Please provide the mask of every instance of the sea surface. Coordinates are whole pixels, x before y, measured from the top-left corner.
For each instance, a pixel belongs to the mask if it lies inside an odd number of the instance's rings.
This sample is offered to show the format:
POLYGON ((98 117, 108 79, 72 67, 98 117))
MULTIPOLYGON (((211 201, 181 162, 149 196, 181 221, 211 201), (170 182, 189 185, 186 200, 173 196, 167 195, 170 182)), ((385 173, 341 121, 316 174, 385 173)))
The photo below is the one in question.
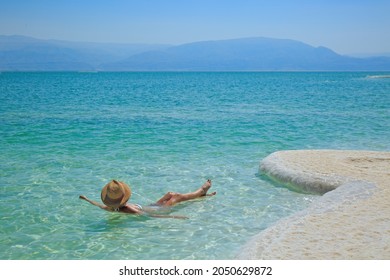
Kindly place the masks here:
POLYGON ((317 195, 298 192, 267 179, 258 169, 261 160, 274 151, 290 149, 327 149, 390 150, 390 79, 386 78, 387 73, 285 72, 219 73, 191 73, 185 72, 151 73, 41 73, 5 72, 0 74, 0 259, 77 259, 170 259, 233 259, 242 246, 253 236, 281 219, 306 207, 317 199, 317 195), (79 199, 81 194, 100 202, 100 189, 111 179, 123 180, 130 185, 133 192, 130 202, 146 205, 154 202, 168 191, 185 192, 194 191, 209 178, 213 181, 212 190, 217 192, 216 196, 183 203, 165 214, 188 216, 187 220, 140 217, 104 211, 79 199))

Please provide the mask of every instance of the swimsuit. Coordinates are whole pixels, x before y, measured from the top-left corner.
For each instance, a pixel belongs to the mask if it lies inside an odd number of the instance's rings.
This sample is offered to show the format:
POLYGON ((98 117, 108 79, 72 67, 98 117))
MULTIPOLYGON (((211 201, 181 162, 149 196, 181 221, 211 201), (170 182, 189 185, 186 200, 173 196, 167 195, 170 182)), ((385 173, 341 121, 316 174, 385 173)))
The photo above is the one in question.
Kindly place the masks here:
MULTIPOLYGON (((140 210, 141 210, 142 212, 143 208, 140 204, 134 204, 134 206, 135 206, 140 210)), ((120 208, 114 208, 113 211, 116 212, 120 212, 120 208)))

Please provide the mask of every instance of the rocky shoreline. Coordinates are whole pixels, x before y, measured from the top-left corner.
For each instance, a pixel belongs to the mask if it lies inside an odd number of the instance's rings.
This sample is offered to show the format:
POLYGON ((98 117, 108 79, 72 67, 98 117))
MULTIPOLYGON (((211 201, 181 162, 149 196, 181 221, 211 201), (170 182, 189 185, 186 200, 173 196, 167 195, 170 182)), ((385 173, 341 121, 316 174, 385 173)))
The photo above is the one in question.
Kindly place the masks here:
POLYGON ((237 259, 371 259, 390 259, 390 152, 333 150, 297 150, 275 152, 264 159, 260 164, 261 172, 300 191, 317 193, 322 195, 308 208, 280 221, 252 238, 239 252, 237 259))

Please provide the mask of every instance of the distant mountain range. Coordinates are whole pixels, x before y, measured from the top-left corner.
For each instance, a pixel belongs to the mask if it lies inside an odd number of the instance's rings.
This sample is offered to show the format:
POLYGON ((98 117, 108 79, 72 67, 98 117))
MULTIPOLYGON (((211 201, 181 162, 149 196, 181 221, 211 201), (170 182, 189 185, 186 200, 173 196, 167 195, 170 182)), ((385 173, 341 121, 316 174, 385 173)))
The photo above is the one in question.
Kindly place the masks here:
POLYGON ((295 40, 263 38, 261 37, 226 40, 197 42, 175 46, 168 45, 128 44, 89 43, 72 42, 52 40, 43 40, 22 36, 0 36, 0 71, 317 71, 390 71, 390 56, 358 58, 340 55, 325 47, 314 47, 295 40))

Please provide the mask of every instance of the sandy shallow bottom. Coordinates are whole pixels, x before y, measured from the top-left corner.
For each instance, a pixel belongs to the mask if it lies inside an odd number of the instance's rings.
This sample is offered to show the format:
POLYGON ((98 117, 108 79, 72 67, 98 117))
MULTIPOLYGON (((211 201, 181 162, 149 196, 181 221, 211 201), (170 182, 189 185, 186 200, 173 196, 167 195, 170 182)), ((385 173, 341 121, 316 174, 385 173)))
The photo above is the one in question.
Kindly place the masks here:
POLYGON ((295 187, 308 191, 324 194, 307 209, 280 221, 257 235, 244 246, 238 255, 237 259, 377 259, 390 259, 390 152, 323 150, 299 150, 295 151, 281 151, 271 154, 260 163, 260 170, 273 178, 295 187))

